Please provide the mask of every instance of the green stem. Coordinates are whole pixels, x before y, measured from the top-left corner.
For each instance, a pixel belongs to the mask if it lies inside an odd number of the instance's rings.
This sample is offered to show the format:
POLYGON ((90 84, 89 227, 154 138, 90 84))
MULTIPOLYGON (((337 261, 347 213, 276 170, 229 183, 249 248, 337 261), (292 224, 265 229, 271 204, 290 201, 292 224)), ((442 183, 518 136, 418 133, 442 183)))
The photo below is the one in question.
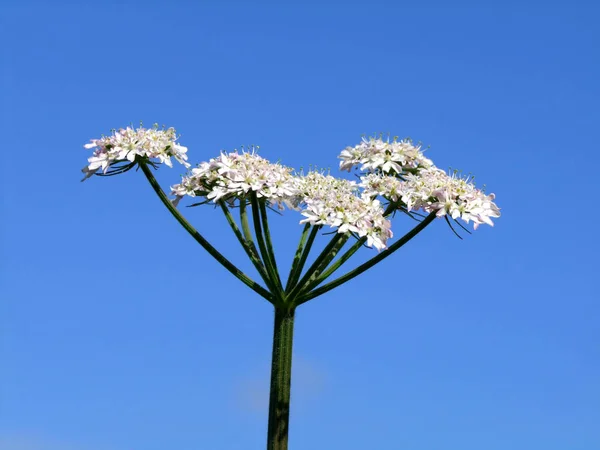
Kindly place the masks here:
POLYGON ((150 184, 162 202, 176 219, 200 245, 224 267, 237 278, 268 301, 273 302, 273 295, 245 274, 220 253, 186 220, 173 205, 156 180, 148 166, 144 162, 140 162, 139 165, 150 184))
POLYGON ((303 229, 297 249, 295 253, 286 284, 285 291, 288 292, 294 273, 300 261, 308 235, 309 230, 311 226, 309 223, 306 223, 303 229))
POLYGON ((432 212, 422 221, 409 232, 391 246, 363 264, 344 275, 331 282, 324 285, 301 297, 295 305, 299 305, 319 296, 339 286, 361 274, 376 264, 389 256, 408 242, 431 223, 436 217, 436 212, 432 212))
POLYGON ((353 246, 347 251, 333 264, 325 271, 321 274, 302 291, 309 292, 322 283, 328 278, 336 271, 349 259, 363 246, 367 239, 368 238, 364 237, 357 240, 353 246))
POLYGON ((267 450, 288 450, 288 445, 290 400, 291 382, 294 317, 295 313, 294 309, 276 308, 275 312, 270 391, 268 429, 267 450))
POLYGON ((252 247, 254 253, 258 255, 258 251, 255 246, 253 238, 248 221, 246 209, 246 203, 244 199, 240 199, 240 220, 242 227, 242 229, 246 242, 248 242, 248 245, 252 247))
POLYGON ((394 202, 390 200, 390 201, 386 209, 383 214, 384 217, 386 217, 393 212, 396 208, 396 202, 394 202))
POLYGON ((240 220, 244 237, 252 252, 257 256, 261 263, 264 269, 264 273, 266 278, 265 282, 268 288, 272 293, 277 292, 276 285, 272 282, 269 274, 266 269, 265 264, 260 258, 260 254, 256 247, 252 233, 250 229, 248 218, 246 201, 244 199, 240 199, 240 220))
POLYGON ((239 242, 241 244, 247 255, 257 270, 260 276, 270 289, 272 289, 269 277, 254 245, 246 240, 239 229, 228 208, 224 201, 220 201, 219 204, 231 228, 239 242))
POLYGON ((283 297, 283 290, 281 286, 280 279, 277 270, 272 261, 266 244, 261 223, 259 201, 255 193, 251 193, 251 201, 254 229, 257 241, 266 270, 273 285, 277 286, 277 291, 272 293, 278 297, 283 297))
POLYGON ((276 277, 277 286, 283 291, 280 277, 273 247, 271 237, 268 221, 266 202, 268 200, 264 200, 259 202, 260 213, 261 217, 263 232, 265 238, 265 242, 268 256, 270 261, 274 268, 274 274, 277 278, 276 277))
POLYGON ((297 284, 292 290, 289 297, 293 303, 300 293, 302 295, 306 285, 314 280, 314 277, 318 276, 321 271, 333 260, 337 253, 345 243, 349 237, 349 233, 342 234, 337 232, 335 235, 322 251, 297 284))
POLYGON ((321 226, 317 225, 312 227, 311 231, 305 246, 302 241, 305 239, 305 235, 308 229, 311 225, 307 223, 304 228, 300 243, 298 247, 286 286, 286 293, 290 293, 291 290, 296 287, 296 283, 298 282, 314 241, 321 226), (299 259, 297 259, 299 251, 301 251, 301 255, 299 259))

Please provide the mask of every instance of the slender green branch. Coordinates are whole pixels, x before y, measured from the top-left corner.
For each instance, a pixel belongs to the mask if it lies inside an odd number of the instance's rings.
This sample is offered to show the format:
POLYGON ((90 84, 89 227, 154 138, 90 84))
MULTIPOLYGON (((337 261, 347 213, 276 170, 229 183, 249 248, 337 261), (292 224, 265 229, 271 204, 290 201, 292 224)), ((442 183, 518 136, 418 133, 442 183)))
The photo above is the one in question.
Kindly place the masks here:
POLYGON ((390 214, 397 209, 397 204, 391 200, 390 200, 388 205, 383 214, 385 216, 383 217, 387 217, 390 214))
POLYGON ((242 228, 243 233, 246 241, 256 255, 258 255, 258 251, 255 246, 252 234, 250 230, 246 208, 246 202, 244 199, 240 199, 240 221, 242 228))
POLYGON ((275 270, 274 270, 276 277, 277 286, 282 287, 282 285, 279 273, 274 251, 272 243, 270 231, 268 222, 267 209, 266 204, 267 200, 259 201, 259 205, 262 224, 263 234, 265 238, 265 241, 267 252, 269 259, 275 270))
POLYGON ((144 162, 140 162, 139 164, 144 174, 152 187, 162 202, 176 219, 200 245, 224 267, 237 278, 268 301, 273 302, 273 295, 249 277, 239 269, 220 253, 185 219, 173 205, 156 180, 148 166, 144 162))
POLYGON ((251 201, 254 229, 257 241, 266 270, 273 285, 277 286, 277 289, 274 295, 283 296, 283 290, 281 286, 280 279, 276 268, 270 258, 270 255, 265 240, 261 223, 259 201, 255 193, 251 193, 251 201))
POLYGON ((311 225, 308 223, 306 223, 303 229, 297 249, 291 266, 286 285, 285 290, 287 292, 289 292, 290 287, 294 281, 293 280, 298 267, 304 252, 304 249, 311 225))
MULTIPOLYGON (((259 252, 254 243, 254 238, 249 225, 247 210, 247 204, 245 199, 240 199, 240 220, 242 228, 243 234, 247 243, 251 249, 254 254, 260 259, 261 259, 259 252)), ((264 280, 267 286, 272 293, 277 292, 276 285, 272 282, 269 274, 266 269, 265 263, 261 260, 262 265, 265 269, 265 274, 268 280, 269 281, 264 280)))
POLYGON ((334 263, 325 271, 322 273, 303 290, 305 292, 309 292, 322 283, 328 278, 336 271, 359 250, 363 246, 367 239, 368 238, 364 237, 357 240, 353 246, 349 249, 334 263))
POLYGON ((334 236, 318 256, 300 280, 292 290, 288 297, 289 297, 293 303, 299 294, 303 293, 305 286, 315 278, 333 259, 337 253, 345 243, 349 237, 349 233, 336 233, 334 236))
POLYGON ((226 218, 236 237, 240 243, 261 277, 270 289, 270 280, 267 274, 264 266, 254 246, 249 243, 243 236, 224 201, 220 201, 219 203, 226 218))
POLYGON ((436 217, 436 212, 432 212, 421 222, 396 242, 385 250, 353 270, 331 282, 324 285, 301 297, 297 303, 299 305, 319 296, 339 286, 361 274, 376 264, 389 256, 413 238, 431 223, 436 217))

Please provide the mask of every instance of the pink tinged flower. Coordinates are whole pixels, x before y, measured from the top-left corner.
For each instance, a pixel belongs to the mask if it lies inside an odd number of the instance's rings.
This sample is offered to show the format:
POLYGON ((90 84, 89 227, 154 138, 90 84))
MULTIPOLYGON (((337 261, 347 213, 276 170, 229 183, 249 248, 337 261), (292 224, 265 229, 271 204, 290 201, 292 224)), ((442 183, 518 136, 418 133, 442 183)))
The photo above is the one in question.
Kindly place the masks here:
POLYGON ((220 187, 215 187, 207 196, 207 198, 216 202, 227 195, 228 193, 229 192, 225 189, 220 187))
POLYGON ((376 197, 381 196, 389 202, 396 202, 404 208, 413 211, 435 212, 439 218, 448 215, 455 219, 460 218, 468 223, 472 221, 476 229, 480 223, 492 224, 491 218, 499 216, 499 210, 493 201, 493 194, 486 196, 474 187, 472 180, 451 176, 434 166, 431 160, 424 157, 420 149, 407 141, 385 142, 381 140, 365 140, 357 147, 344 149, 340 155, 340 168, 348 170, 357 165, 370 172, 361 177, 360 184, 314 171, 307 174, 294 176, 289 168, 263 159, 254 152, 221 153, 218 157, 202 163, 183 178, 181 184, 172 186, 172 193, 178 197, 182 195, 201 196, 213 201, 225 200, 231 203, 237 200, 244 201, 251 190, 260 198, 266 198, 273 205, 300 210, 303 217, 299 222, 332 227, 339 233, 353 233, 360 237, 364 237, 368 246, 374 247, 379 251, 386 248, 388 240, 393 237, 391 223, 384 215, 384 208, 376 197))
POLYGON ((422 167, 426 168, 431 166, 431 161, 424 156, 419 146, 415 146, 408 140, 389 140, 385 141, 379 138, 363 138, 361 143, 354 147, 348 147, 341 152, 339 156, 340 161, 340 169, 350 171, 353 167, 361 165, 360 169, 364 171, 379 171, 390 174, 401 173, 405 172, 405 169, 413 169, 418 167, 422 167))
POLYGON ((156 126, 149 129, 141 127, 135 130, 131 127, 114 131, 112 135, 92 140, 83 147, 87 149, 96 149, 93 156, 88 160, 89 164, 84 170, 87 176, 96 169, 101 168, 106 172, 112 164, 122 162, 134 163, 137 157, 153 159, 172 167, 170 156, 174 156, 177 161, 189 168, 186 154, 187 148, 176 143, 177 138, 174 128, 160 129, 156 126))
POLYGON ((228 154, 222 152, 219 156, 201 164, 198 169, 193 169, 190 175, 184 178, 183 183, 193 184, 199 187, 203 187, 203 193, 196 193, 205 196, 210 200, 217 201, 223 199, 227 200, 244 197, 252 191, 260 198, 267 198, 273 204, 293 203, 289 199, 297 194, 294 178, 291 174, 291 169, 279 164, 274 164, 258 156, 254 151, 240 153, 236 151, 228 154))

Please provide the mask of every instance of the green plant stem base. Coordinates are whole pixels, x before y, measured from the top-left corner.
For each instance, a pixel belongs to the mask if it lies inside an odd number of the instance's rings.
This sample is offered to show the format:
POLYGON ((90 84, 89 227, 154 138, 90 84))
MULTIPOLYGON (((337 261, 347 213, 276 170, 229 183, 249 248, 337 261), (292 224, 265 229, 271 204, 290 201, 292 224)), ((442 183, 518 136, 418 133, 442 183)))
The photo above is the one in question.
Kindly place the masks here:
POLYGON ((288 450, 288 437, 292 359, 293 334, 295 310, 286 308, 275 308, 273 346, 270 391, 267 450, 288 450))

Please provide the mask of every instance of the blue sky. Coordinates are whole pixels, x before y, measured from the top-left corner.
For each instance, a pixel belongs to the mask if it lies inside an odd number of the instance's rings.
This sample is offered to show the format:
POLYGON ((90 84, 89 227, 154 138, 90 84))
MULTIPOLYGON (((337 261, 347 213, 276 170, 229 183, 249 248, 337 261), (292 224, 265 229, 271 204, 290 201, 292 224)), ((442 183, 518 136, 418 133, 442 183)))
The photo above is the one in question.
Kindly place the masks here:
MULTIPOLYGON (((472 173, 495 194, 503 215, 495 228, 483 227, 461 242, 439 221, 395 255, 359 278, 298 310, 292 402, 291 449, 530 450, 590 450, 600 448, 600 308, 597 291, 598 209, 592 195, 598 184, 599 7, 587 2, 454 3, 408 2, 273 3, 197 2, 5 2, 1 6, 3 163, 0 167, 2 191, 0 446, 3 450, 223 450, 263 448, 266 434, 266 402, 272 319, 270 306, 213 262, 167 214, 139 172, 79 183, 88 154, 82 144, 114 128, 141 121, 177 127, 194 163, 246 144, 260 144, 262 156, 294 166, 336 167, 339 150, 373 131, 411 137, 431 146, 427 154, 441 167, 456 167, 472 173)), ((208 207, 186 210, 188 217, 220 250, 247 268, 219 212, 208 207)), ((296 243, 298 215, 272 219, 276 243, 283 261, 296 243)), ((158 175, 165 187, 176 182, 183 170, 163 168, 158 175)), ((401 220, 394 223, 397 234, 411 225, 401 220)))

